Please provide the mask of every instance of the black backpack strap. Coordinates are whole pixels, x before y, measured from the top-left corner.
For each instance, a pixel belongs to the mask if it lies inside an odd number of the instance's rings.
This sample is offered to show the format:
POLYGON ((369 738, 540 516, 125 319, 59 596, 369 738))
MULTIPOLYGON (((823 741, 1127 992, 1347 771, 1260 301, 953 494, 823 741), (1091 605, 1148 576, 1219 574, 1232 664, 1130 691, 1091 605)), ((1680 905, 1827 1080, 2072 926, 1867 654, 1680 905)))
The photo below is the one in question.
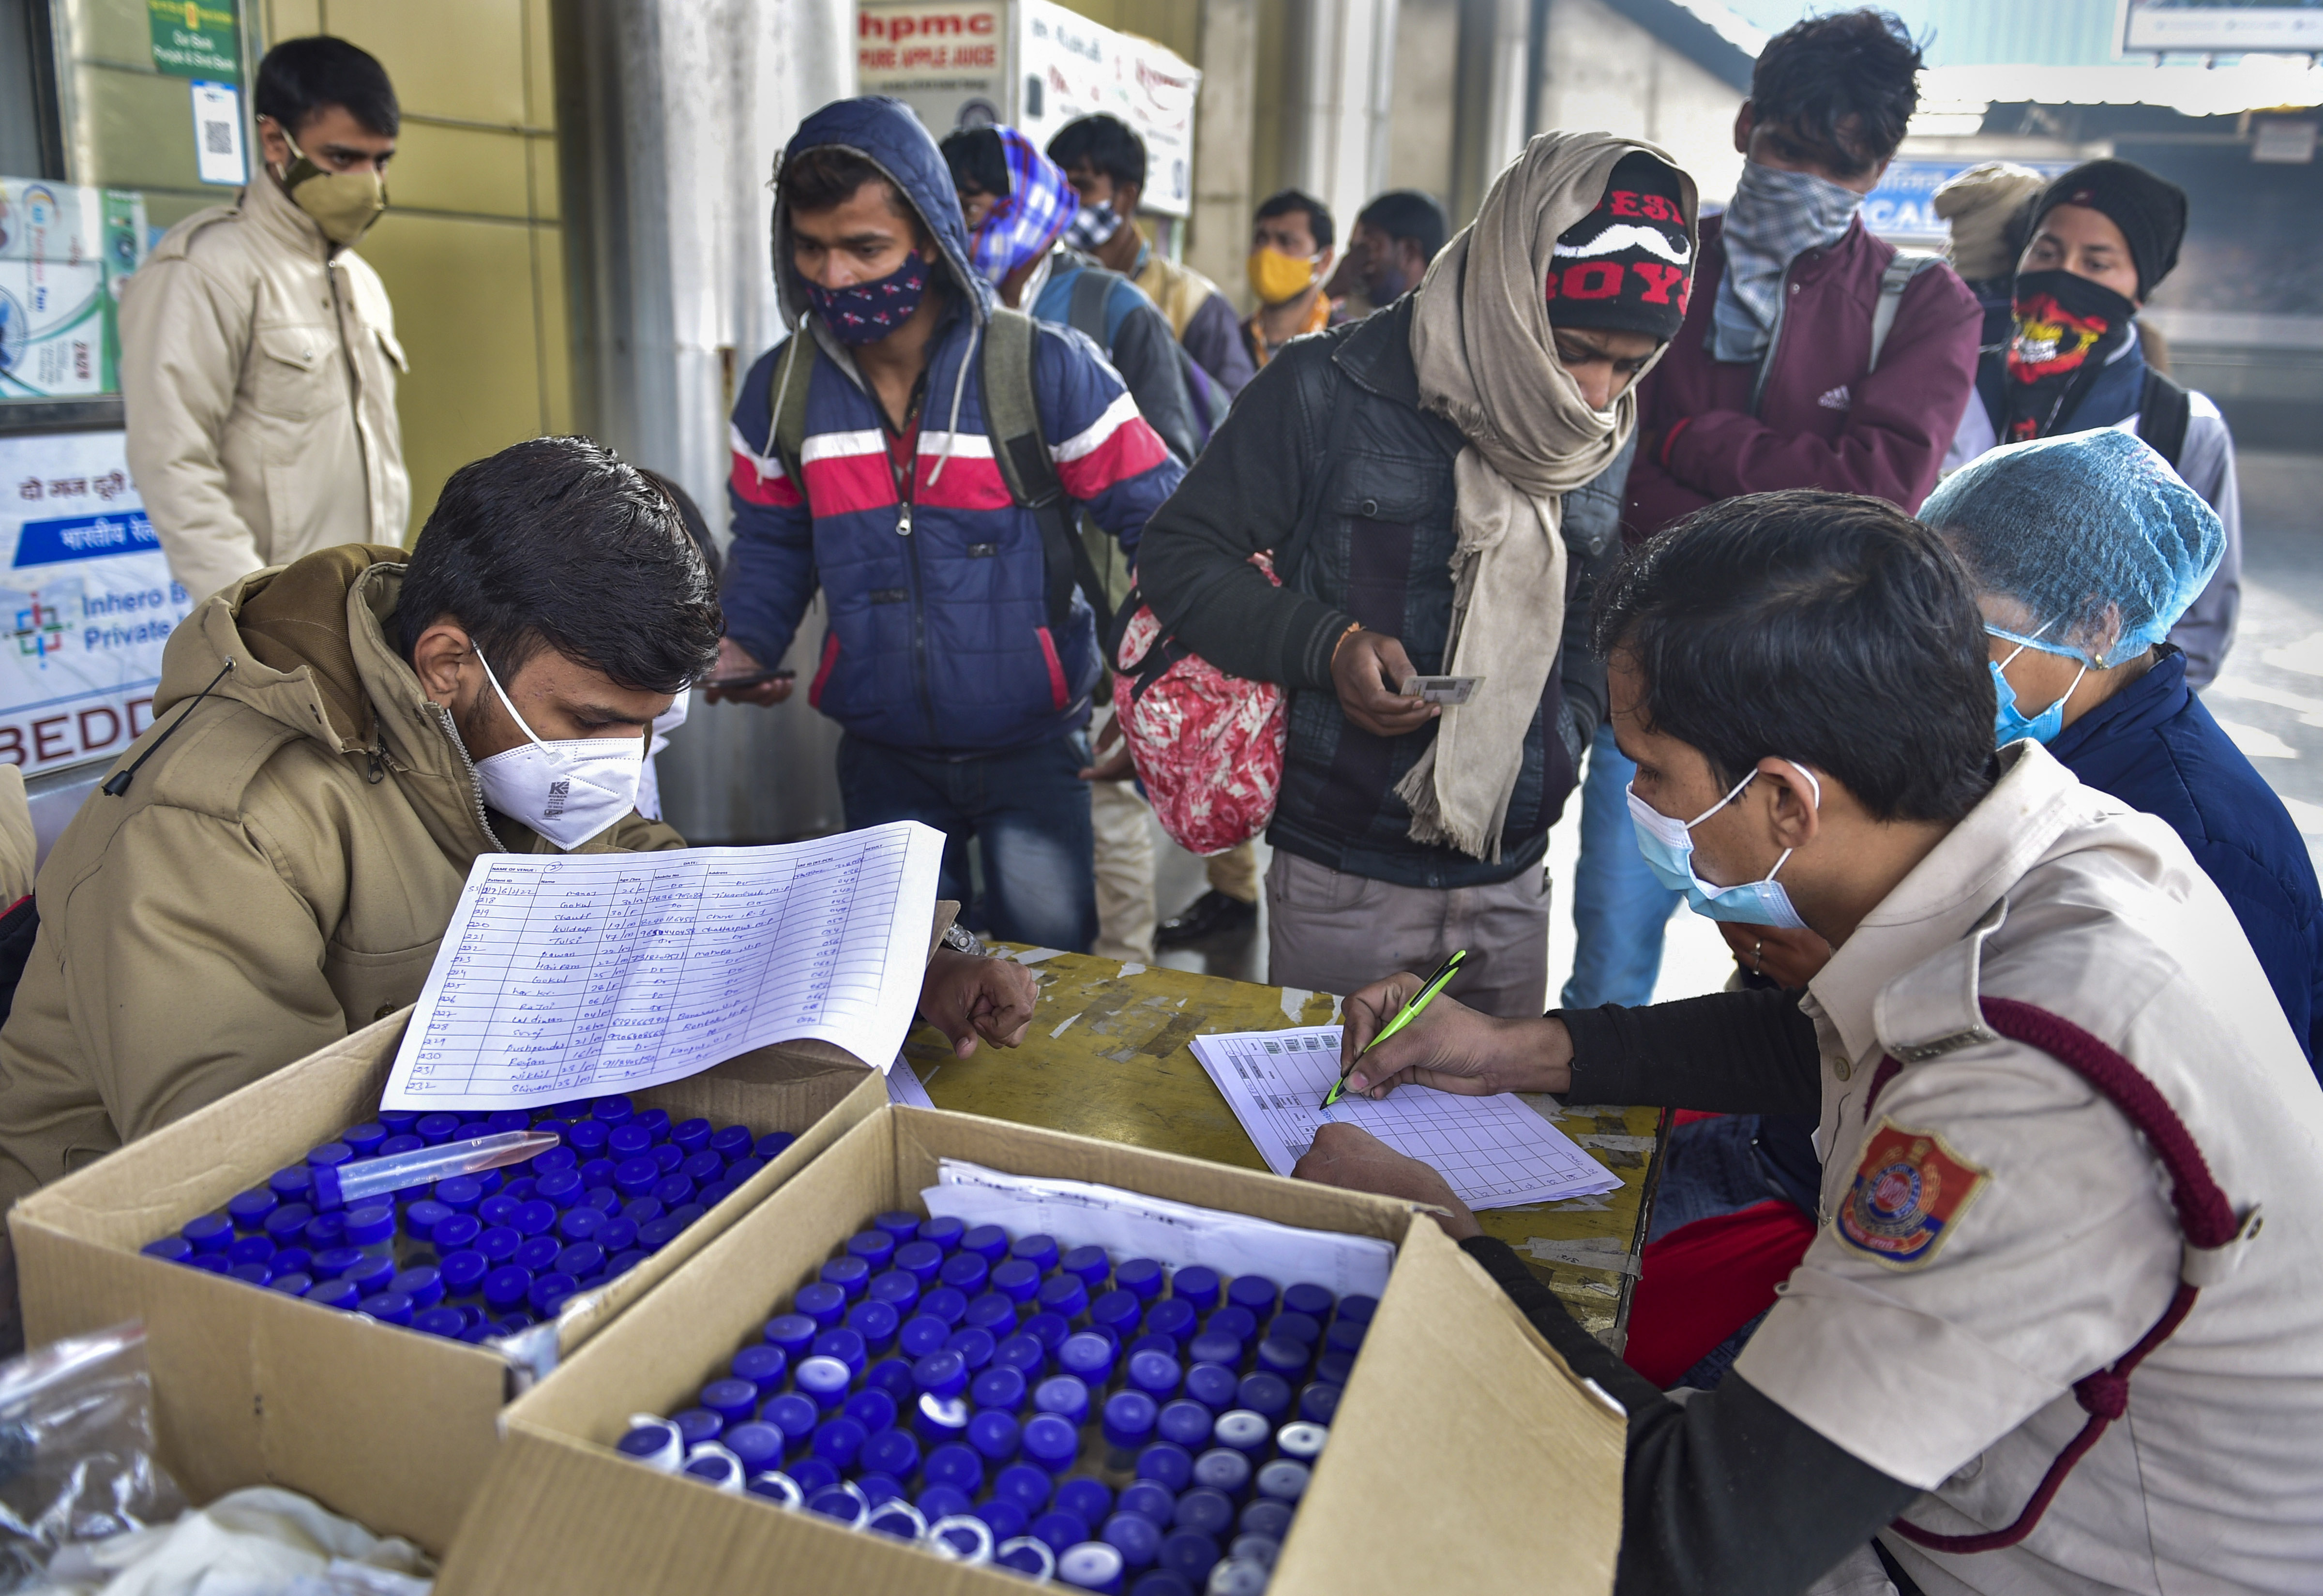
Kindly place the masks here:
POLYGON ((1087 335, 1101 350, 1109 349, 1111 342, 1107 335, 1106 314, 1114 283, 1122 280, 1117 274, 1101 267, 1090 266, 1082 268, 1070 292, 1068 324, 1087 335))
POLYGON ((1040 427, 1033 371, 1037 326, 1031 316, 996 305, 985 330, 982 356, 983 399, 987 432, 1000 472, 1016 503, 1033 512, 1042 534, 1051 636, 1061 639, 1071 615, 1073 591, 1078 584, 1097 616, 1099 639, 1109 638, 1115 619, 1103 583, 1076 531, 1071 512, 1040 427))
POLYGON ((2148 366, 2141 399, 2138 436, 2165 459, 2174 471, 2178 468, 2184 447, 2190 419, 2190 394, 2164 373, 2148 366))
POLYGON ((815 353, 811 335, 803 325, 792 334, 770 373, 770 430, 767 445, 803 500, 806 492, 801 459, 806 429, 807 400, 815 353))

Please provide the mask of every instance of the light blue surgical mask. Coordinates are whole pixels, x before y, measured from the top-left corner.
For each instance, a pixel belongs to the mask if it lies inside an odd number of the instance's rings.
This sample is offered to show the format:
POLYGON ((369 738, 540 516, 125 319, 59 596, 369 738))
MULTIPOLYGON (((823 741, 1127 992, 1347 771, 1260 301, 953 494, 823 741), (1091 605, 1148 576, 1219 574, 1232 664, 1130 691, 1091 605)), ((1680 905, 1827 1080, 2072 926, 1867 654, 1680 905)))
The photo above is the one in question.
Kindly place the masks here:
MULTIPOLYGON (((2036 716, 2028 718, 2019 711, 2015 689, 2004 673, 2004 667, 2032 644, 2023 641, 2001 662, 1988 662, 1994 680, 1997 698, 1996 726, 1996 748, 2001 748, 2027 738, 2045 745, 2061 731, 2065 706, 2089 667, 2086 661, 2063 696, 2036 716)), ((2007 636, 1988 628, 1993 636, 2007 636)))
MULTIPOLYGON (((1691 821, 1681 822, 1655 810, 1630 788, 1626 795, 1641 853, 1653 874, 1667 888, 1684 893, 1693 911, 1712 920, 1790 930, 1806 929, 1776 876, 1794 850, 1786 848, 1762 880, 1722 887, 1703 882, 1693 871, 1691 831, 1735 800, 1759 773, 1753 769, 1714 805, 1691 821)), ((1820 808, 1820 782, 1809 769, 1786 759, 1810 783, 1820 808)))

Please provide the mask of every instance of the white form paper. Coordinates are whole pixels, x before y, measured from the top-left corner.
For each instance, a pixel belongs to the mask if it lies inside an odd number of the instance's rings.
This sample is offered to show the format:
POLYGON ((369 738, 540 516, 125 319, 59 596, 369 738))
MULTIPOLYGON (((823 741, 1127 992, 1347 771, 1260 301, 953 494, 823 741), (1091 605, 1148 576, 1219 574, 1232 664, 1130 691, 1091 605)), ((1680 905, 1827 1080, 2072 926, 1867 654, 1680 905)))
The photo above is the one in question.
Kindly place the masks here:
POLYGON ((1380 1238, 1293 1226, 1222 1210, 1197 1206, 1100 1184, 1008 1174, 963 1160, 941 1159, 938 1185, 920 1193, 930 1214, 960 1218, 966 1225, 996 1224, 1012 1234, 1047 1234, 1064 1250, 1081 1245, 1101 1245, 1116 1263, 1137 1257, 1152 1258, 1173 1270, 1199 1262, 1229 1276, 1253 1272, 1283 1284, 1311 1281, 1340 1296, 1381 1294, 1395 1260, 1393 1244, 1380 1238))
POLYGON ((1287 1176, 1325 1123, 1358 1124, 1400 1152, 1434 1166, 1471 1209, 1507 1206, 1596 1194, 1616 1188, 1620 1179, 1513 1094, 1468 1097, 1408 1084, 1377 1102, 1350 1093, 1327 1112, 1318 1107, 1340 1071, 1341 1028, 1336 1025, 1194 1037, 1190 1045, 1272 1170, 1287 1176))
POLYGON ((792 845, 589 855, 486 855, 476 859, 390 1073, 382 1107, 503 1109, 645 1087, 693 1075, 764 1044, 804 1038, 823 1039, 869 1062, 894 1059, 914 1016, 923 982, 943 839, 935 830, 908 821, 792 845))

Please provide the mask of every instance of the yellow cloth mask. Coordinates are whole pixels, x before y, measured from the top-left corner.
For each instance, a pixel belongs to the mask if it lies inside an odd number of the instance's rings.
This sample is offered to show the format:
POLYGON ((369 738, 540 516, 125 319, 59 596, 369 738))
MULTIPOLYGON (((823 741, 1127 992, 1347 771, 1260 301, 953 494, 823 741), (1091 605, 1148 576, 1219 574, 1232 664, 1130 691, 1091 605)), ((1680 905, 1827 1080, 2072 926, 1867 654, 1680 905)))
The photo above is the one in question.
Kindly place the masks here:
POLYGON ((385 208, 388 202, 383 176, 375 167, 360 171, 333 172, 314 164, 285 133, 285 138, 295 159, 282 177, 282 186, 294 205, 314 219, 328 239, 342 246, 353 246, 385 208))
POLYGON ((1316 259, 1299 259, 1270 247, 1260 247, 1252 251, 1247 262, 1248 279, 1253 290, 1263 304, 1280 305, 1295 298, 1315 283, 1316 259))

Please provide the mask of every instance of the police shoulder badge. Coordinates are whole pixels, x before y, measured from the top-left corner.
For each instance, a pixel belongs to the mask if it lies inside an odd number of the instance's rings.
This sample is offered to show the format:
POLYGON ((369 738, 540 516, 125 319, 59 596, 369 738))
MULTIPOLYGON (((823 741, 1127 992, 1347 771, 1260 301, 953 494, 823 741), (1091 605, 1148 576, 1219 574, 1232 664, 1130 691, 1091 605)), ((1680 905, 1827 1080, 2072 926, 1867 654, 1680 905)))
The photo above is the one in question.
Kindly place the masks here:
POLYGON ((1852 1183, 1835 1216, 1834 1230, 1841 1243, 1893 1269, 1912 1269, 1928 1264, 1960 1215, 1989 1180, 1989 1172, 1963 1159, 1936 1133, 1911 1131, 1882 1119, 1867 1142, 1852 1183))

